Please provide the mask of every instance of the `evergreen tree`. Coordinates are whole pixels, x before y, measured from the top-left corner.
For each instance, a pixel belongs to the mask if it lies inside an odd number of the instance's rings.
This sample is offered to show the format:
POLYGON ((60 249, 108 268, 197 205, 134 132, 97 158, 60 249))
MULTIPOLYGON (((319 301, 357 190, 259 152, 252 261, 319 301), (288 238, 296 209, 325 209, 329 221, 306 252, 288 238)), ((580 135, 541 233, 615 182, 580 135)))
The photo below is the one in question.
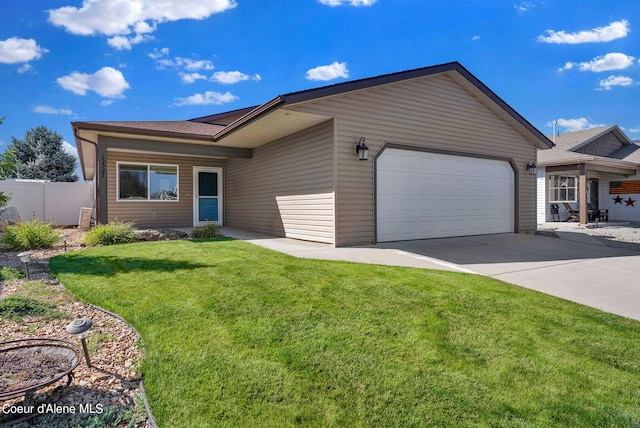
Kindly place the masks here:
POLYGON ((10 178, 15 178, 17 171, 18 166, 17 161, 15 155, 15 147, 11 144, 8 149, 4 153, 0 154, 0 180, 4 180, 10 178))
POLYGON ((57 133, 42 126, 27 131, 22 141, 12 137, 12 144, 15 149, 15 157, 18 164, 16 177, 26 179, 44 179, 56 182, 70 182, 77 181, 78 177, 75 173, 76 163, 75 158, 63 150, 63 138, 57 133))

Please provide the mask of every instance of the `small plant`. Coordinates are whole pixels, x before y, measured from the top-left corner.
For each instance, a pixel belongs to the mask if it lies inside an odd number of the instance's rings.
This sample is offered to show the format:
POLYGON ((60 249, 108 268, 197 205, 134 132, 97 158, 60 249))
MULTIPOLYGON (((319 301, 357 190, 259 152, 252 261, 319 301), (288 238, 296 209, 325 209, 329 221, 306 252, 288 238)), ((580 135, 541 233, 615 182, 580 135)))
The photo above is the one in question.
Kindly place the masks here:
POLYGON ((213 223, 206 224, 208 225, 192 228, 191 233, 191 237, 195 239, 203 239, 220 237, 219 230, 219 225, 213 223))
POLYGON ((28 297, 20 296, 11 296, 6 298, 0 299, 0 316, 6 318, 17 321, 27 316, 55 316, 59 314, 59 312, 55 311, 55 305, 39 301, 28 297))
POLYGON ((24 278, 25 274, 21 270, 9 267, 1 267, 0 270, 0 280, 7 280, 24 278))
POLYGON ((14 225, 7 226, 2 240, 9 248, 17 250, 30 250, 51 247, 59 238, 59 236, 50 224, 34 218, 30 220, 20 222, 14 225))
POLYGON ((85 235, 84 242, 87 246, 112 245, 135 242, 137 239, 135 233, 134 222, 129 222, 114 221, 107 224, 100 224, 95 227, 85 235))
POLYGON ((6 206, 11 198, 11 194, 5 194, 4 192, 0 192, 0 210, 6 206))

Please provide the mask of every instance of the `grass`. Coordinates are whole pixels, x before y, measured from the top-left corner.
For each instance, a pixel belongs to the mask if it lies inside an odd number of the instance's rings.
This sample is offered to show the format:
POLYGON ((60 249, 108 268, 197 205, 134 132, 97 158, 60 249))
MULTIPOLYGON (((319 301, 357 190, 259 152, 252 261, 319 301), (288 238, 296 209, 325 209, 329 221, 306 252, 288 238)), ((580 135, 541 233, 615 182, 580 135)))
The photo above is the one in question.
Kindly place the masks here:
POLYGON ((49 320, 66 317, 66 313, 57 310, 57 305, 68 301, 73 298, 67 293, 62 293, 39 281, 25 281, 21 286, 17 293, 8 297, 0 298, 0 320, 4 319, 8 319, 12 321, 20 321, 29 316, 41 317, 45 320, 49 320))
POLYGON ((24 272, 18 269, 10 267, 6 267, 2 266, 4 267, 0 267, 0 281, 7 280, 24 278, 25 276, 24 272))
POLYGON ((462 426, 527 427, 566 426, 640 427, 640 323, 484 277, 449 272, 298 259, 237 241, 221 240, 125 244, 64 254, 51 260, 52 271, 79 298, 118 313, 139 329, 148 351, 142 368, 150 404, 160 426, 200 427, 209 426, 257 427, 264 426, 359 427, 462 426))

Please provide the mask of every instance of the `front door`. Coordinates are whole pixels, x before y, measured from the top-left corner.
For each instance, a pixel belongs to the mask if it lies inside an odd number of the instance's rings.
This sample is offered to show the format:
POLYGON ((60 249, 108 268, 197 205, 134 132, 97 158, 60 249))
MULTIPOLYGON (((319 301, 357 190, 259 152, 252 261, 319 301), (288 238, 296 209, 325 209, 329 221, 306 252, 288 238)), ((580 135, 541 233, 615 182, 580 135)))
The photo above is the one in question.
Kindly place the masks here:
POLYGON ((199 226, 213 222, 222 225, 222 168, 200 167, 194 167, 194 226, 199 226))

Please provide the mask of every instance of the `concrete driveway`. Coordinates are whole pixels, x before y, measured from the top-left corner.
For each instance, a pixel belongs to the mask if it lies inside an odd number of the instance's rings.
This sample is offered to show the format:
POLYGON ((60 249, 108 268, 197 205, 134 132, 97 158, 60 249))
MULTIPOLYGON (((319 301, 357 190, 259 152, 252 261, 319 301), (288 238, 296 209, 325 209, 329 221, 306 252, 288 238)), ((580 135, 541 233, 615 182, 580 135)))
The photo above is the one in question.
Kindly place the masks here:
POLYGON ((337 248, 330 245, 275 237, 223 227, 222 234, 298 257, 331 260, 343 260, 356 262, 446 270, 480 274, 624 316, 640 320, 640 251, 632 249, 612 248, 592 237, 580 233, 558 232, 561 239, 527 234, 504 234, 385 243, 373 246, 337 248))

